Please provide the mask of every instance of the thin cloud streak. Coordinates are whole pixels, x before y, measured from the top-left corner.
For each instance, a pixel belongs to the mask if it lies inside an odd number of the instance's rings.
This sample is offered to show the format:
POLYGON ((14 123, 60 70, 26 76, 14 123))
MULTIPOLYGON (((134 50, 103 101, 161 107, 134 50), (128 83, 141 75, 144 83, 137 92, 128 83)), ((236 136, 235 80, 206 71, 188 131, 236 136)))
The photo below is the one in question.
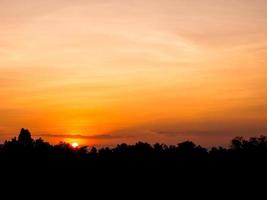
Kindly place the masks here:
POLYGON ((86 135, 79 135, 63 134, 35 134, 32 136, 37 137, 41 137, 58 138, 62 138, 79 139, 94 139, 98 140, 105 139, 117 139, 128 138, 132 136, 122 135, 114 135, 116 134, 111 135, 107 134, 93 135, 88 136, 86 135))

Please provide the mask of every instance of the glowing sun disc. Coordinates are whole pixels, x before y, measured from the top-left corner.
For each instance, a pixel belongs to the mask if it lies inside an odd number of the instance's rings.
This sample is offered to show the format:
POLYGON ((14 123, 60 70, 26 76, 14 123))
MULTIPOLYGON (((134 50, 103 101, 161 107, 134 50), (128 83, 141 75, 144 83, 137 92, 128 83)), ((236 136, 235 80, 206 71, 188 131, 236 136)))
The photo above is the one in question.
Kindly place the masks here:
POLYGON ((76 142, 72 142, 71 145, 73 148, 76 148, 80 145, 76 142))

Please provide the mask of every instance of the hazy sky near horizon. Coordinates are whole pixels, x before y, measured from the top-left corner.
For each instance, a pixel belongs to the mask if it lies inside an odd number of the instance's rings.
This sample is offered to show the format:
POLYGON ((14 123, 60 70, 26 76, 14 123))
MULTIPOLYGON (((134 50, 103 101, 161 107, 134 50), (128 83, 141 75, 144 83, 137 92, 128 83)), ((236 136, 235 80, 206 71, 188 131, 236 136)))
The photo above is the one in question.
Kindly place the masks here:
POLYGON ((267 133, 267 0, 159 0, 44 0, 0 0, 0 141, 15 136, 22 127, 29 128, 35 137, 43 137, 51 142, 62 140, 69 142, 74 141, 91 144, 106 145, 124 142, 130 143, 139 140, 172 144, 189 138, 204 145, 216 144, 221 145, 226 144, 234 136, 253 136, 267 133))

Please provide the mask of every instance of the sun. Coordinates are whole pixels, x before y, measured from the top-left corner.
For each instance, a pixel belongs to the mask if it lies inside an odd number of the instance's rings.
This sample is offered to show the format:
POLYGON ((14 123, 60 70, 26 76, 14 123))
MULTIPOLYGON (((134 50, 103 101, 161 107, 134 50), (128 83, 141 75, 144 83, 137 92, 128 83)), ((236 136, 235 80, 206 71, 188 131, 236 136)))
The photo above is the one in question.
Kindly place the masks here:
POLYGON ((76 142, 72 142, 71 145, 73 148, 76 148, 80 145, 76 142))

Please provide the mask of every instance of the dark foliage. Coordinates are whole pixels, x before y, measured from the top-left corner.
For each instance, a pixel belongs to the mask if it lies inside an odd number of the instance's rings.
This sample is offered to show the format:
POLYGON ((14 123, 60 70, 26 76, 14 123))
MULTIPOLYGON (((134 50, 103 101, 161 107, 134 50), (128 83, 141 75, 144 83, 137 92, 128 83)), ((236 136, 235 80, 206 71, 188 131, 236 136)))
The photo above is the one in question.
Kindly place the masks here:
MULTIPOLYGON (((112 190, 121 193, 124 189, 132 194, 137 193, 137 188, 149 191, 153 194, 164 190, 164 195, 180 193, 187 189, 196 191, 201 188, 201 191, 216 191, 221 195, 227 190, 234 188, 237 193, 237 186, 243 189, 249 186, 249 192, 254 185, 258 188, 266 186, 259 183, 266 180, 267 158, 267 139, 264 135, 256 138, 251 138, 247 140, 241 137, 234 138, 231 142, 229 148, 217 147, 207 149, 188 141, 183 142, 176 145, 154 144, 153 146, 147 143, 139 142, 134 145, 120 144, 113 148, 104 148, 98 149, 85 147, 73 148, 70 144, 62 143, 55 145, 51 145, 40 138, 35 140, 31 136, 30 132, 23 128, 18 138, 14 138, 4 143, 0 149, 0 161, 1 183, 7 187, 9 182, 12 189, 16 183, 20 189, 22 187, 28 188, 23 192, 29 191, 29 186, 41 189, 43 194, 51 191, 46 188, 51 187, 58 189, 63 186, 63 194, 70 191, 93 191, 96 189, 102 190, 99 194, 105 194, 108 189, 113 188, 112 190)), ((190 192, 186 195, 193 194, 195 192, 190 192)))
POLYGON ((63 142, 57 145, 51 145, 40 138, 35 140, 31 136, 30 132, 26 129, 22 129, 18 137, 18 139, 14 138, 9 141, 6 141, 0 150, 1 159, 22 159, 47 161, 51 160, 66 161, 101 162, 130 162, 134 163, 143 162, 166 162, 178 163, 181 165, 190 162, 202 162, 206 163, 214 161, 223 162, 236 161, 249 162, 253 159, 263 163, 267 158, 267 138, 264 136, 254 137, 247 140, 241 137, 234 138, 231 142, 230 148, 214 147, 209 150, 193 143, 192 141, 187 141, 174 145, 167 145, 158 143, 153 146, 147 143, 139 142, 134 145, 121 144, 114 148, 107 148, 96 149, 95 147, 89 148, 85 146, 84 147, 74 148, 69 144, 63 142))

